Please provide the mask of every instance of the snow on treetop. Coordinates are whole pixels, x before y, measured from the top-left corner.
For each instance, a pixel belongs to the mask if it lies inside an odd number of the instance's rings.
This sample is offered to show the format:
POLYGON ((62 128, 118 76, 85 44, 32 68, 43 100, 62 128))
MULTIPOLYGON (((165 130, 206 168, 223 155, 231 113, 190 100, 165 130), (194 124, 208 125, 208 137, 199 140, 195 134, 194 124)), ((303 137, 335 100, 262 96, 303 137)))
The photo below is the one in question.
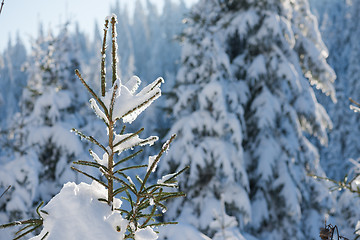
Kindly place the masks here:
MULTIPOLYGON (((155 156, 149 156, 148 160, 148 164, 147 171, 148 172, 156 159, 157 155, 153 155, 155 156)), ((157 167, 157 163, 152 170, 152 172, 156 172, 155 171, 157 167)))
POLYGON ((112 19, 110 18, 115 18, 116 22, 117 20, 117 15, 113 13, 112 14, 105 17, 105 21, 109 21, 112 19))
MULTIPOLYGON (((43 230, 38 236, 31 238, 31 240, 39 240, 48 232, 47 240, 82 239, 119 239, 123 239, 128 223, 128 221, 122 218, 119 212, 111 210, 111 207, 104 202, 100 202, 98 198, 106 198, 107 194, 106 188, 94 181, 91 185, 84 183, 77 185, 73 182, 69 182, 65 184, 60 192, 42 209, 49 214, 42 213, 44 219, 43 230)), ((114 199, 113 206, 115 209, 120 207, 122 203, 120 199, 114 199)))

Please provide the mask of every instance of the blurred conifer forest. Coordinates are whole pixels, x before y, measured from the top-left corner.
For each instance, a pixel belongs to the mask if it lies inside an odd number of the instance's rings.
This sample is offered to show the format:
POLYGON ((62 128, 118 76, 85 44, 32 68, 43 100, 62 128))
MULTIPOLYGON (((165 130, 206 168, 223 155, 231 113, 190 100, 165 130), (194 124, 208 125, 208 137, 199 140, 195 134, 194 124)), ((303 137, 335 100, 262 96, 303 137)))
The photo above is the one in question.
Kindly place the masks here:
MULTIPOLYGON (((142 80, 141 89, 160 77, 165 79, 161 97, 145 111, 126 129, 133 132, 143 127, 142 136, 158 135, 159 139, 153 148, 146 147, 133 161, 138 165, 148 164, 148 157, 157 154, 163 145, 173 134, 177 135, 149 181, 155 182, 167 173, 181 172, 186 166, 191 167, 178 176, 179 188, 186 196, 166 201, 167 210, 163 216, 155 218, 157 222, 179 222, 159 228, 158 239, 181 240, 193 239, 236 240, 320 239, 320 229, 330 224, 338 228, 340 235, 352 240, 360 235, 360 176, 360 122, 359 107, 351 107, 350 98, 360 102, 360 0, 200 0, 189 8, 181 1, 166 0, 161 11, 153 3, 136 1, 133 13, 116 2, 108 12, 117 14, 118 77, 125 82, 135 74, 142 80)), ((103 58, 107 58, 104 76, 111 78, 112 70, 110 51, 106 56, 101 52, 103 37, 102 27, 95 24, 92 38, 70 19, 55 30, 44 28, 40 22, 37 34, 26 41, 20 37, 9 39, 8 44, 0 53, 0 224, 36 217, 36 208, 41 201, 49 202, 67 182, 90 183, 90 179, 71 169, 72 162, 88 158, 90 145, 69 131, 75 128, 106 141, 108 135, 103 122, 91 112, 88 94, 75 74, 77 68, 92 89, 101 89, 100 68, 103 58)), ((0 240, 11 239, 16 228, 0 230, 0 240)), ((110 47, 112 37, 106 41, 110 47)), ((333 238, 341 237, 335 232, 333 238)))

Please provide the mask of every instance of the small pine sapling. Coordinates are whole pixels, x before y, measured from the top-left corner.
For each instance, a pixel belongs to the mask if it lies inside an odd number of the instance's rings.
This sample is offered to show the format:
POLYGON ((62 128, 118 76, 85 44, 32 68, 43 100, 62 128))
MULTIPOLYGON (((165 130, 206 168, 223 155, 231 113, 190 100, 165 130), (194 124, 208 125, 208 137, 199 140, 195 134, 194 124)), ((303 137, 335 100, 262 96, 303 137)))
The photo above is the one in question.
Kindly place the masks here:
MULTIPOLYGON (((80 160, 73 163, 77 165, 81 165, 98 169, 105 179, 93 175, 74 166, 70 167, 75 171, 86 176, 101 185, 107 192, 107 196, 103 198, 98 198, 99 202, 109 205, 110 211, 115 211, 127 221, 126 231, 117 225, 115 231, 124 233, 123 238, 119 235, 120 239, 138 239, 142 236, 152 236, 151 240, 158 237, 152 228, 168 224, 175 224, 175 222, 158 223, 154 220, 167 210, 164 202, 169 199, 184 196, 184 193, 173 190, 177 185, 176 177, 187 169, 188 166, 176 173, 166 175, 153 184, 149 182, 151 173, 155 171, 161 157, 169 148, 170 143, 174 140, 175 134, 163 145, 159 153, 154 156, 150 156, 148 164, 138 165, 124 164, 139 154, 142 150, 137 151, 124 157, 120 157, 122 153, 137 146, 151 145, 159 139, 155 135, 142 140, 138 135, 145 129, 141 129, 133 133, 125 133, 125 123, 130 123, 157 98, 161 95, 160 86, 163 82, 163 78, 159 78, 136 94, 141 80, 135 76, 123 84, 117 74, 117 67, 116 16, 112 16, 105 19, 104 35, 102 49, 101 71, 100 75, 101 83, 100 96, 87 84, 77 69, 75 73, 92 96, 90 100, 91 107, 99 118, 103 120, 106 126, 108 139, 105 145, 92 136, 88 136, 76 129, 71 129, 74 133, 96 145, 103 151, 103 156, 99 157, 93 150, 89 150, 93 161, 86 161, 80 160), (106 92, 106 82, 105 57, 108 28, 111 24, 111 43, 112 75, 111 88, 106 92), (127 171, 141 168, 147 168, 143 178, 137 175, 135 184, 127 171), (120 207, 116 204, 118 195, 130 204, 128 209, 120 207), (116 130, 121 119, 123 123, 118 134, 116 130)), ((16 240, 43 225, 47 217, 40 214, 50 215, 52 213, 39 210, 40 206, 36 209, 40 218, 21 222, 16 222, 0 226, 2 228, 18 225, 25 225, 16 240)), ((35 239, 45 239, 49 233, 43 230, 43 236, 35 239)))

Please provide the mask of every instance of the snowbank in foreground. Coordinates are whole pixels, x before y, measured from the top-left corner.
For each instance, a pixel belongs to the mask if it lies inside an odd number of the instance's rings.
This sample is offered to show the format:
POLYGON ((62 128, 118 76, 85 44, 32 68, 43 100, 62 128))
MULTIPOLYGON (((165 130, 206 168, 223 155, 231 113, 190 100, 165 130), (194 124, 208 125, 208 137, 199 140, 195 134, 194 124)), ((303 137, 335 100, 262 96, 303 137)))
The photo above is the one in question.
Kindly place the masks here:
POLYGON ((162 230, 159 234, 160 239, 181 240, 210 240, 212 239, 199 232, 194 226, 184 223, 180 223, 176 225, 170 225, 163 227, 163 232, 162 230))
MULTIPOLYGON (((112 211, 110 206, 106 202, 101 202, 97 199, 107 197, 107 190, 101 185, 94 181, 91 185, 84 183, 77 184, 70 182, 65 184, 61 191, 42 209, 48 213, 41 213, 44 219, 44 227, 42 231, 38 236, 31 238, 31 240, 39 240, 48 232, 47 240, 82 239, 94 240, 103 239, 121 240, 124 236, 128 222, 127 220, 123 219, 118 211, 112 211)), ((122 203, 120 199, 114 199, 114 208, 119 208, 122 203)))

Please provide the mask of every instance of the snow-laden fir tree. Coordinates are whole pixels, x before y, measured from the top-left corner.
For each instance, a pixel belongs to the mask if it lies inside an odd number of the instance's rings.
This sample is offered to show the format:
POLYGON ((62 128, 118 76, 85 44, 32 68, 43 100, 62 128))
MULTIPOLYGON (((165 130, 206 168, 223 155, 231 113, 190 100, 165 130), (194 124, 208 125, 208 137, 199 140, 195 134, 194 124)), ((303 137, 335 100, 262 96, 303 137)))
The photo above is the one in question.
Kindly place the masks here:
POLYGON ((160 166, 162 171, 174 170, 190 164, 190 171, 183 176, 181 185, 182 189, 186 189, 187 199, 178 199, 166 214, 167 218, 178 218, 180 222, 185 221, 206 233, 214 234, 209 227, 213 217, 213 209, 221 209, 220 195, 223 195, 228 214, 236 217, 240 224, 248 222, 251 214, 250 203, 248 196, 249 184, 245 166, 242 144, 245 122, 243 117, 244 113, 243 108, 248 90, 245 82, 236 80, 232 72, 229 59, 224 48, 225 44, 214 37, 214 33, 218 32, 219 36, 223 36, 208 18, 219 14, 216 8, 219 4, 214 1, 208 2, 202 1, 191 11, 189 28, 185 32, 185 41, 183 49, 182 62, 183 66, 179 70, 173 93, 174 98, 169 106, 172 110, 175 119, 174 124, 170 131, 178 133, 178 138, 174 143, 172 149, 167 158, 167 163, 160 166), (215 28, 210 31, 210 27, 215 28))
POLYGON ((23 126, 19 130, 19 134, 22 134, 19 145, 35 152, 42 166, 39 170, 40 184, 38 188, 41 198, 45 200, 54 195, 59 189, 66 179, 75 177, 74 174, 69 172, 67 167, 69 163, 84 152, 78 140, 69 131, 73 126, 82 127, 86 124, 85 116, 86 112, 85 107, 86 99, 86 95, 79 90, 81 86, 76 79, 74 72, 75 69, 80 68, 77 52, 68 29, 68 25, 64 25, 56 37, 50 31, 46 37, 37 39, 33 46, 33 54, 30 59, 27 68, 29 75, 28 83, 22 97, 22 110, 23 126))
POLYGON ((63 184, 68 180, 76 181, 76 174, 70 170, 68 166, 70 162, 85 152, 78 138, 70 133, 70 129, 75 126, 80 127, 86 124, 83 108, 85 104, 84 94, 79 91, 80 86, 74 75, 74 69, 79 68, 79 63, 76 57, 76 49, 72 48, 71 38, 66 25, 55 37, 51 32, 46 36, 40 34, 32 46, 32 52, 27 64, 26 70, 29 77, 26 88, 23 88, 21 99, 21 110, 13 120, 11 128, 14 136, 14 143, 12 147, 13 154, 10 161, 0 168, 0 186, 5 187, 12 184, 12 187, 1 200, 1 213, 8 217, 7 221, 17 220, 33 215, 33 207, 38 205, 41 200, 47 201, 57 193, 63 184))
POLYGON ((309 177, 307 173, 324 174, 319 164, 318 151, 305 136, 313 135, 323 144, 327 142, 326 129, 331 127, 331 122, 325 110, 317 101, 311 85, 315 85, 335 101, 333 82, 336 75, 326 62, 327 50, 321 39, 315 17, 311 14, 307 0, 285 1, 254 1, 212 0, 201 1, 192 9, 184 35, 185 40, 182 55, 182 66, 178 74, 170 106, 173 110, 174 122, 171 132, 176 132, 178 136, 167 159, 167 164, 160 166, 162 170, 175 170, 187 164, 192 168, 181 180, 180 188, 187 190, 187 198, 175 200, 165 218, 189 222, 205 233, 214 234, 210 227, 213 208, 220 208, 220 196, 224 195, 226 214, 235 217, 241 230, 251 233, 260 239, 318 239, 318 228, 323 224, 324 214, 328 212, 333 200, 328 193, 328 186, 309 177))

